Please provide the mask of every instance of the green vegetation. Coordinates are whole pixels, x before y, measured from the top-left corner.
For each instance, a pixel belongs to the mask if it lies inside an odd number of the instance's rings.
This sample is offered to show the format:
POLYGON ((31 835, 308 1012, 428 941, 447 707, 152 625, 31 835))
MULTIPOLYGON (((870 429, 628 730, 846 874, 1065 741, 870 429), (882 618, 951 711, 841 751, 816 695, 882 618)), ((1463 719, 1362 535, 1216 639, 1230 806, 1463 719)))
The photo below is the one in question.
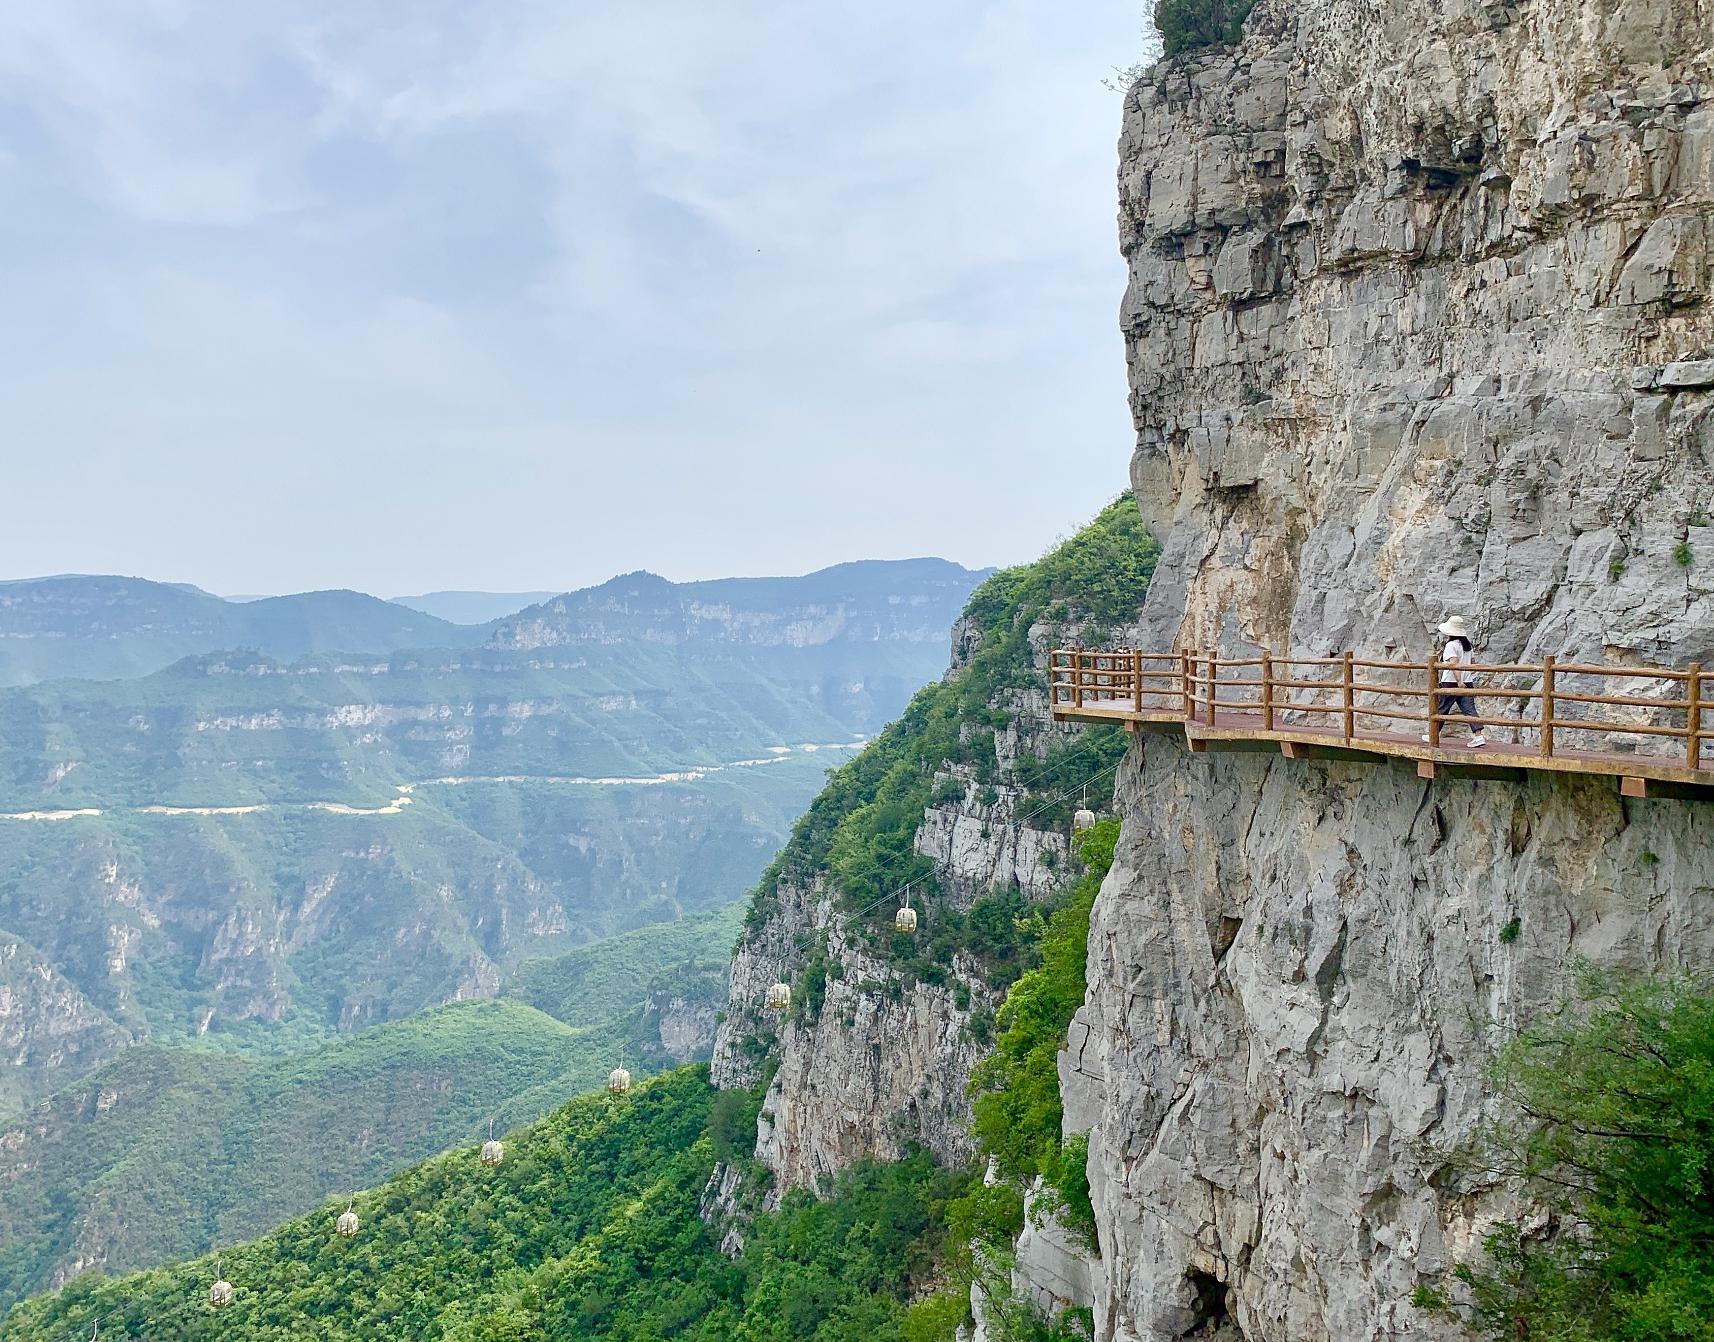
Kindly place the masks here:
POLYGON ((1093 1217, 1086 1174, 1087 1144, 1061 1143, 1062 1110, 1056 1061, 1075 1011, 1082 1005, 1086 990, 1087 937, 1093 902, 1113 859, 1120 824, 1116 818, 1103 820, 1081 838, 1080 851, 1085 870, 1066 903, 1049 916, 1037 942, 1040 963, 1013 982, 999 1013, 995 1050, 974 1072, 976 1133, 986 1153, 997 1157, 1002 1173, 1024 1184, 1040 1176, 1053 1193, 1061 1219, 1093 1245, 1093 1217))
POLYGON ((1672 979, 1635 979, 1587 971, 1576 999, 1554 1018, 1527 1032, 1504 1052, 1495 1075, 1501 1092, 1517 1105, 1517 1118, 1494 1133, 1501 1167, 1523 1176, 1556 1216, 1549 1236, 1502 1227, 1487 1241, 1488 1263, 1457 1272, 1470 1294, 1470 1322, 1493 1339, 1527 1337, 1534 1342, 1710 1342, 1714 1337, 1714 997, 1707 985, 1672 979))
POLYGON ((946 1208, 969 1180, 934 1170, 926 1156, 849 1171, 827 1202, 794 1193, 777 1213, 757 1217, 740 1260, 724 1259, 697 1215, 699 1197, 713 1164, 714 1097, 701 1068, 686 1068, 636 1088, 623 1100, 600 1094, 573 1101, 539 1124, 507 1134, 504 1164, 484 1168, 470 1146, 423 1164, 356 1198, 361 1232, 348 1242, 332 1233, 341 1198, 257 1241, 222 1253, 219 1272, 237 1288, 234 1304, 216 1313, 203 1302, 216 1265, 209 1259, 116 1279, 79 1277, 59 1293, 21 1304, 0 1327, 5 1342, 60 1342, 68 1335, 86 1336, 99 1318, 102 1337, 173 1338, 178 1342, 286 1342, 415 1338, 455 1342, 534 1342, 604 1338, 638 1342, 786 1342, 882 1342, 899 1334, 906 1299, 928 1278, 944 1238, 946 1208))
POLYGON ((403 647, 466 647, 483 641, 487 628, 463 626, 355 591, 320 591, 235 603, 189 586, 116 576, 66 575, 0 583, 0 687, 73 676, 100 679, 150 674, 182 658, 222 648, 250 648, 275 657, 297 657, 316 652, 380 653, 403 647))
POLYGON ((1687 540, 1677 544, 1673 551, 1673 557, 1676 564, 1683 568, 1689 568, 1693 561, 1693 549, 1687 540))
POLYGON ((1243 27, 1255 0, 1160 0, 1153 10, 1153 22, 1162 39, 1164 55, 1169 58, 1210 47, 1235 43, 1242 37, 1243 27))
POLYGON ((1087 1321, 1073 1313, 1047 1324, 1037 1319, 1027 1303, 1013 1298, 1009 1277, 1013 1245, 1024 1223, 1023 1188, 1042 1179, 1038 1209, 1047 1210, 1096 1252, 1094 1216, 1087 1177, 1088 1135, 1064 1138, 1057 1060, 1073 1015, 1085 998, 1088 928, 1094 900, 1113 859, 1120 823, 1110 817, 1082 836, 1078 849, 1085 869, 1063 904, 1044 917, 1036 911, 1024 929, 1034 963, 1012 983, 998 1017, 994 1052, 974 1072, 975 1130, 984 1154, 996 1158, 1003 1180, 991 1185, 974 1185, 948 1208, 950 1242, 939 1290, 913 1307, 904 1335, 912 1342, 950 1342, 968 1317, 971 1289, 978 1290, 996 1342, 1051 1342, 1088 1336, 1087 1321))
POLYGON ((524 961, 510 976, 504 993, 572 1025, 614 1017, 636 1008, 640 990, 667 970, 689 985, 703 972, 713 972, 723 980, 732 946, 742 925, 742 904, 733 903, 689 919, 655 924, 581 947, 562 956, 524 961))
POLYGON ((298 1053, 258 1062, 209 1049, 139 1047, 56 1094, 10 1132, 0 1130, 0 1306, 45 1285, 54 1271, 76 1257, 81 1236, 98 1236, 110 1273, 145 1267, 262 1232, 338 1191, 377 1182, 406 1164, 483 1133, 490 1117, 506 1126, 534 1118, 599 1085, 618 1060, 640 1077, 670 1065, 645 999, 681 998, 711 1010, 724 996, 726 957, 740 917, 735 904, 697 919, 642 928, 551 960, 527 962, 506 991, 523 1000, 475 1001, 430 1010, 298 1053))
POLYGON ((1521 933, 1521 919, 1515 915, 1502 927, 1499 933, 1499 940, 1504 944, 1513 944, 1519 940, 1521 933))
MULTIPOLYGON (((418 789, 412 806, 387 817, 275 811, 233 816, 107 815, 53 823, 0 821, 0 925, 57 970, 102 1044, 80 1068, 49 1064, 66 1053, 63 1040, 0 1076, 0 1116, 108 1058, 126 1035, 161 1043, 269 1055, 318 1046, 360 1027, 403 1016, 470 991, 473 974, 497 976, 516 966, 515 994, 556 1016, 573 990, 581 999, 571 1023, 586 1026, 613 1013, 581 1003, 583 981, 597 972, 621 992, 628 972, 713 956, 730 950, 734 896, 752 885, 825 775, 825 755, 793 755, 773 764, 638 789, 506 782, 418 789), (209 936, 228 919, 282 932, 209 955, 209 936), (596 956, 579 953, 646 925, 667 928, 664 942, 610 944, 596 956), (110 964, 109 938, 122 932, 128 940, 121 967, 110 964), (718 928, 695 922, 703 911, 725 905, 718 928), (545 959, 569 955, 550 971, 545 959)), ((0 960, 0 983, 13 971, 0 960)))
MULTIPOLYGON (((972 595, 963 619, 977 641, 960 674, 920 691, 898 721, 832 777, 793 830, 791 841, 765 874, 748 916, 749 927, 759 927, 777 907, 780 883, 805 884, 826 874, 850 907, 865 907, 889 892, 912 884, 924 915, 922 931, 893 953, 929 978, 959 950, 970 950, 999 962, 999 983, 1015 975, 1019 943, 1013 929, 1025 909, 1021 895, 998 894, 962 915, 935 904, 932 865, 914 849, 914 834, 938 788, 943 799, 962 786, 947 770, 964 771, 995 800, 1001 786, 1017 790, 1015 813, 1030 814, 1041 829, 1068 824, 1078 800, 1070 791, 1093 776, 1088 801, 1099 807, 1111 798, 1112 773, 1126 750, 1126 737, 1119 729, 1088 728, 1054 749, 1045 762, 1027 758, 1014 773, 998 766, 994 735, 1009 726, 1014 714, 1003 706, 1012 695, 1041 689, 1042 677, 1029 636, 1033 626, 1099 643, 1110 629, 1135 620, 1159 553, 1128 496, 1120 496, 1084 529, 1034 564, 998 571, 972 595)), ((871 911, 865 923, 876 942, 890 945, 891 907, 871 911)))
POLYGON ((0 811, 136 806, 219 806, 329 802, 371 807, 393 801, 398 786, 448 776, 639 777, 763 756, 777 744, 840 742, 877 730, 944 667, 944 646, 924 641, 686 651, 651 643, 589 646, 557 653, 472 650, 355 657, 319 656, 290 664, 250 653, 210 653, 137 680, 62 682, 0 691, 0 811))

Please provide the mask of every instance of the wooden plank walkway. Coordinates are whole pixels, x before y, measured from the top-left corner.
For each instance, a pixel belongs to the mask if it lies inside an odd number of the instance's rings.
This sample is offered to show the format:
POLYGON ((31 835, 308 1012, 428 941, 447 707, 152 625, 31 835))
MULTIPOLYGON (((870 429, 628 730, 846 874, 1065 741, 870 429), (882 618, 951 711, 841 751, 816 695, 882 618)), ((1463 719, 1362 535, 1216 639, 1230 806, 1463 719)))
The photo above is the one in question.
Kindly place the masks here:
POLYGON ((1277 750, 1287 758, 1411 759, 1424 779, 1444 774, 1485 779, 1520 779, 1526 771, 1612 776, 1625 796, 1714 800, 1714 759, 1704 762, 1704 742, 1714 737, 1713 674, 1694 666, 1682 671, 1544 663, 1537 666, 1468 666, 1477 684, 1455 692, 1475 698, 1487 743, 1478 749, 1442 730, 1449 724, 1469 724, 1470 718, 1445 711, 1451 691, 1431 692, 1444 670, 1437 663, 1381 662, 1353 657, 1223 659, 1196 653, 1151 654, 1125 650, 1062 649, 1051 654, 1050 705, 1056 720, 1117 723, 1135 731, 1181 731, 1191 751, 1277 750), (1627 693, 1595 693, 1602 678, 1617 680, 1627 693), (1495 700, 1515 708, 1514 716, 1496 716, 1495 700), (1379 683, 1386 676, 1408 676, 1415 684, 1379 683))

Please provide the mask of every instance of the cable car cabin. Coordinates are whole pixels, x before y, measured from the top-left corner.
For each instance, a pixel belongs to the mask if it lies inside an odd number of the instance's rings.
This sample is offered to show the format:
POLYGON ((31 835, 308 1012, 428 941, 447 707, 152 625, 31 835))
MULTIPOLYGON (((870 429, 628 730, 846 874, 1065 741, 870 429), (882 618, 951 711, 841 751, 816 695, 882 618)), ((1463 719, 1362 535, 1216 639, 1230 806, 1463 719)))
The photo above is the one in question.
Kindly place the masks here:
POLYGON ((631 1074, 624 1067, 618 1067, 611 1072, 608 1081, 608 1092, 615 1095, 625 1095, 631 1087, 631 1074))
POLYGON ((914 909, 907 906, 899 909, 896 914, 895 921, 895 930, 900 933, 913 934, 917 931, 918 917, 914 909))
POLYGON ((349 1238, 357 1236, 360 1226, 359 1219, 353 1210, 349 1208, 336 1219, 336 1233, 342 1237, 349 1238))
POLYGON ((768 988, 765 1000, 766 1009, 773 1011, 784 1011, 790 1008, 791 1000, 791 991, 789 985, 783 982, 776 982, 768 988))
POLYGON ((493 1166, 497 1166, 502 1163, 504 1155, 503 1145, 499 1140, 491 1138, 483 1144, 480 1153, 480 1159, 482 1163, 493 1166))
POLYGON ((222 1279, 215 1282, 211 1287, 208 1294, 208 1303, 211 1308, 222 1308, 232 1303, 235 1295, 235 1290, 231 1283, 222 1279))
POLYGON ((1074 833, 1080 833, 1092 829, 1096 823, 1095 813, 1087 807, 1081 807, 1075 813, 1073 823, 1074 833))

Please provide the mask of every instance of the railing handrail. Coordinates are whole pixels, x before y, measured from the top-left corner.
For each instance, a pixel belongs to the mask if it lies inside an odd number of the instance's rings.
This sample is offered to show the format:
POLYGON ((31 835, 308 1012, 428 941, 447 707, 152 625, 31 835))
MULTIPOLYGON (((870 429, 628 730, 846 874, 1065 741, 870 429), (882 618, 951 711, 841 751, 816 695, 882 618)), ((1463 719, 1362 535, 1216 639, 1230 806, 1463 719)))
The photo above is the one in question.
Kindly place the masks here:
POLYGON ((1055 648, 1049 654, 1049 704, 1132 704, 1132 712, 1152 718, 1215 725, 1221 713, 1261 714, 1265 731, 1277 732, 1279 715, 1337 713, 1342 717, 1338 735, 1351 741, 1362 718, 1426 722, 1431 747, 1439 744, 1440 726, 1450 723, 1513 729, 1513 745, 1521 744, 1524 731, 1536 731, 1542 757, 1564 752, 1557 733, 1572 732, 1682 740, 1688 768, 1701 769, 1702 742, 1714 740, 1714 673, 1695 663, 1681 669, 1559 662, 1549 655, 1538 664, 1379 660, 1354 655, 1285 657, 1268 652, 1256 657, 1220 657, 1195 648, 1163 653, 1132 649, 1055 648), (1661 681, 1683 687, 1670 699, 1636 692, 1612 694, 1562 685, 1562 678, 1607 677, 1661 681), (1685 715, 1683 725, 1564 715, 1560 708, 1572 704, 1685 715), (1445 712, 1445 699, 1465 698, 1516 705, 1514 717, 1445 712), (1356 677, 1356 669, 1410 672, 1412 684, 1389 684, 1356 677), (1482 677, 1530 677, 1529 684, 1439 684, 1443 672, 1460 681, 1482 677), (1335 674, 1307 680, 1292 673, 1299 668, 1328 668, 1335 674), (1336 703, 1314 703, 1293 695, 1334 694, 1336 703), (1411 710, 1383 704, 1400 698, 1420 706, 1411 710), (1259 668, 1260 675, 1232 674, 1259 668), (1525 716, 1532 703, 1538 708, 1533 717, 1525 716))

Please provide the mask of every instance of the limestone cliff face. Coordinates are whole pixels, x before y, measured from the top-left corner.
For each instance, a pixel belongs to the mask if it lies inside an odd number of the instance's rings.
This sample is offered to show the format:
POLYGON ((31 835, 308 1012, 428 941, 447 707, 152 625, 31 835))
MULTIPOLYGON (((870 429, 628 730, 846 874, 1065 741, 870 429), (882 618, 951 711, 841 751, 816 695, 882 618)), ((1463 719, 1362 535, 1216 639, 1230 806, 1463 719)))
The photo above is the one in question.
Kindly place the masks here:
POLYGON ((50 1087, 44 1079, 61 1069, 81 1071, 93 1068, 122 1048, 130 1040, 127 1032, 96 1006, 38 952, 15 937, 0 932, 0 1064, 0 1116, 22 1108, 50 1087))
POLYGON ((567 593, 521 611, 496 626, 489 642, 494 648, 527 649, 628 643, 691 646, 810 648, 847 643, 894 642, 938 645, 970 592, 986 575, 940 559, 861 561, 794 578, 727 579, 676 584, 646 571, 626 574, 593 588, 567 593))
MULTIPOLYGON (((921 1144, 946 1164, 962 1164, 974 1159, 969 1090, 970 1069, 988 1052, 987 1033, 972 1022, 990 1019, 1004 997, 981 964, 959 954, 941 984, 907 976, 848 927, 838 891, 825 876, 804 883, 780 882, 777 905, 762 924, 747 931, 732 963, 730 998, 715 1046, 711 1077, 722 1088, 754 1085, 768 1059, 776 1065, 761 1112, 756 1155, 774 1175, 773 1197, 790 1187, 814 1186, 862 1158, 900 1158, 911 1144, 921 1144), (803 967, 824 943, 827 967, 824 999, 812 1010, 802 1008, 803 967), (768 985, 779 979, 794 984, 797 1006, 783 1017, 761 1009, 768 985)), ((969 767, 946 768, 940 779, 963 785, 963 797, 929 806, 915 834, 915 850, 933 861, 939 895, 952 907, 967 908, 979 898, 1014 886, 1033 901, 1049 897, 1073 874, 1067 834, 1031 820, 1033 796, 1020 782, 1064 730, 1051 724, 1042 692, 1007 690, 1002 697, 1011 725, 994 737, 1001 782, 979 789, 969 767)), ((955 629, 953 676, 960 673, 978 638, 964 628, 955 629)), ((1045 660, 1047 633, 1031 630, 1038 659, 1045 660)), ((720 1201, 729 1207, 737 1188, 722 1186, 720 1201)))
MULTIPOLYGON (((1487 659, 1714 661, 1714 305, 1714 8, 1705 0, 1622 0, 1617 4, 1263 0, 1238 48, 1160 66, 1130 93, 1120 153, 1121 233, 1131 277, 1122 312, 1138 436, 1131 481, 1164 550, 1143 614, 1145 645, 1424 657, 1441 618, 1465 613, 1487 659)), ((1252 1342, 1455 1337, 1455 1328, 1408 1305, 1410 1293, 1474 1252, 1491 1220, 1516 1212, 1515 1189, 1479 1182, 1448 1157, 1485 1115, 1484 1067, 1500 1043, 1566 988, 1571 958, 1714 972, 1714 812, 1694 803, 1620 800, 1609 781, 1422 782, 1405 768, 1188 753, 1161 736, 1134 747, 1121 776, 1122 840, 1090 929, 1088 997, 1061 1063, 1069 1127, 1088 1130, 1103 1267, 1093 1288, 1099 1339, 1170 1339, 1215 1321, 1252 1342)))

